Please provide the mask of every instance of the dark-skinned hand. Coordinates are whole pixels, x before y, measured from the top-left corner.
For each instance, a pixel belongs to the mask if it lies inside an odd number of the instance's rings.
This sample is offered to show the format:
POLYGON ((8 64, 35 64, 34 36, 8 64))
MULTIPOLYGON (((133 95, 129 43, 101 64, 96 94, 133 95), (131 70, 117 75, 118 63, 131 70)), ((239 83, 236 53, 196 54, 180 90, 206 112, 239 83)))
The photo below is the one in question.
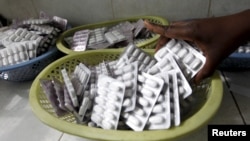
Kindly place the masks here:
POLYGON ((206 58, 206 61, 203 67, 196 75, 193 79, 194 83, 197 84, 202 80, 212 75, 222 61, 237 49, 241 45, 245 43, 249 40, 250 36, 250 10, 246 10, 235 14, 225 16, 208 18, 190 20, 173 22, 168 25, 164 26, 152 23, 148 21, 144 22, 146 28, 151 31, 155 33, 160 34, 160 38, 156 46, 156 51, 165 45, 171 38, 184 40, 193 44, 201 50, 204 54, 206 58))

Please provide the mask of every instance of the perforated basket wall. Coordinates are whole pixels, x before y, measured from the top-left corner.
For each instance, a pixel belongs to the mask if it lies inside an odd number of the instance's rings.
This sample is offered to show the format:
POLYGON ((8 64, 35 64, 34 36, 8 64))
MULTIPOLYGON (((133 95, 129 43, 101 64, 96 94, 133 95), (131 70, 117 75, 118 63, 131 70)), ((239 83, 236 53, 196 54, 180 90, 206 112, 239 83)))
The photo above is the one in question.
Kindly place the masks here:
POLYGON ((27 81, 32 80, 48 65, 57 59, 63 56, 64 54, 61 52, 55 47, 52 48, 52 49, 40 56, 31 60, 21 63, 9 66, 4 67, 0 67, 0 79, 11 81, 27 81))
MULTIPOLYGON (((206 97, 203 100, 195 113, 187 119, 178 127, 171 128, 167 130, 162 130, 135 132, 131 130, 106 130, 99 128, 90 127, 76 123, 73 114, 68 114, 62 117, 57 117, 50 103, 47 99, 40 86, 39 80, 42 78, 51 78, 55 77, 62 80, 61 69, 66 68, 69 73, 70 73, 74 70, 76 65, 82 62, 88 65, 94 65, 98 64, 103 61, 112 60, 116 60, 120 55, 123 49, 111 49, 107 50, 100 50, 84 52, 80 54, 73 54, 65 56, 54 62, 45 68, 36 78, 33 82, 30 90, 29 97, 29 101, 31 106, 34 113, 42 122, 51 127, 63 132, 81 137, 95 140, 116 141, 137 141, 141 140, 148 141, 171 141, 175 139, 178 139, 191 133, 195 131, 206 124, 214 115, 219 107, 222 99, 223 92, 222 86, 222 82, 217 72, 211 77, 211 81, 207 82, 204 88, 202 84, 200 87, 196 87, 195 91, 206 97)), ((146 52, 153 54, 154 50, 152 49, 145 49, 146 52)))
MULTIPOLYGON (((71 54, 80 53, 83 51, 74 51, 71 49, 70 48, 64 40, 64 38, 72 36, 77 31, 85 29, 92 29, 109 26, 118 24, 118 23, 126 21, 135 22, 140 19, 148 20, 148 21, 162 25, 168 25, 168 21, 165 18, 157 16, 137 16, 139 17, 134 17, 122 19, 108 21, 94 24, 83 25, 81 26, 75 27, 66 31, 58 38, 57 42, 56 46, 57 44, 58 49, 66 54, 71 54)), ((154 48, 160 36, 158 34, 154 34, 153 37, 146 39, 139 39, 135 41, 137 46, 141 48, 147 49, 151 49, 154 48)))

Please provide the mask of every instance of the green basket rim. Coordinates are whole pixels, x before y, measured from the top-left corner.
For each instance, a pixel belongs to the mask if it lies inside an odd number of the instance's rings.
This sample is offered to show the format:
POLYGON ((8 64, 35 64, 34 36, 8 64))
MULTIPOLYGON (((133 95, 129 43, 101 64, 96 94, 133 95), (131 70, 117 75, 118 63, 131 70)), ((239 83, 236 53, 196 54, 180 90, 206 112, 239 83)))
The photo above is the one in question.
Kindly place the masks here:
MULTIPOLYGON (((208 92, 208 96, 207 100, 201 108, 189 118, 182 122, 180 126, 176 127, 172 127, 166 130, 150 130, 139 132, 124 130, 106 130, 99 128, 89 127, 85 125, 75 124, 77 123, 71 123, 58 118, 50 114, 45 110, 41 106, 38 102, 39 98, 37 94, 37 89, 39 86, 39 79, 43 77, 53 66, 61 64, 61 62, 69 60, 77 55, 83 55, 87 53, 99 53, 104 52, 108 53, 117 52, 117 49, 112 49, 108 50, 100 50, 85 52, 81 54, 71 54, 61 58, 47 66, 36 78, 32 83, 29 95, 29 102, 31 106, 33 112, 38 118, 40 120, 45 124, 49 126, 62 132, 81 137, 89 139, 97 140, 114 141, 125 141, 125 140, 129 141, 133 140, 133 141, 137 140, 152 141, 170 141, 184 137, 196 131, 207 124, 217 112, 220 106, 223 96, 223 88, 222 81, 220 77, 218 70, 211 76, 211 84, 210 88, 208 92)), ((145 49, 148 50, 153 50, 149 49, 145 49)))
MULTIPOLYGON (((152 16, 148 15, 150 16, 137 16, 128 18, 124 18, 107 21, 102 22, 98 23, 82 25, 80 26, 74 27, 64 32, 57 38, 56 43, 57 48, 61 51, 66 54, 78 54, 83 52, 85 51, 73 51, 73 50, 66 47, 63 42, 65 37, 67 37, 71 35, 77 31, 84 29, 89 29, 103 26, 109 24, 113 24, 118 23, 124 21, 129 21, 141 19, 153 19, 161 22, 163 26, 164 25, 168 25, 169 24, 168 20, 162 17, 158 16, 152 16)), ((157 34, 152 38, 146 40, 146 41, 136 44, 138 47, 142 47, 147 46, 151 44, 156 42, 159 38, 161 36, 157 34)))

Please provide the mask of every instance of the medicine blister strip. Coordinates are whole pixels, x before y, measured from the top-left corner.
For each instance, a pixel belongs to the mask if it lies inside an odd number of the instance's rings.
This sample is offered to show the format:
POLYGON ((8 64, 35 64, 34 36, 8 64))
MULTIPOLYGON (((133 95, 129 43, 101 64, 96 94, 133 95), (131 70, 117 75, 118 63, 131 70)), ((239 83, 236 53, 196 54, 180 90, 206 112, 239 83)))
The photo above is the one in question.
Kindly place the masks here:
POLYGON ((156 102, 159 96, 161 91, 164 84, 164 81, 161 79, 155 76, 150 75, 146 73, 142 72, 142 74, 139 74, 138 77, 138 85, 137 93, 136 106, 135 110, 124 114, 123 117, 125 118, 126 122, 125 122, 129 127, 135 131, 143 131, 144 127, 145 127, 149 117, 156 102))
POLYGON ((62 86, 64 86, 62 82, 61 82, 57 79, 56 78, 52 78, 52 82, 54 86, 56 95, 57 95, 57 98, 59 102, 59 107, 64 110, 67 111, 68 111, 64 104, 65 104, 64 93, 63 95, 64 91, 64 87, 62 86))
POLYGON ((75 32, 73 37, 73 41, 72 45, 73 44, 71 48, 75 51, 85 51, 86 49, 89 37, 89 30, 82 30, 75 32))
POLYGON ((114 44, 119 42, 127 40, 126 39, 126 38, 122 33, 122 32, 118 30, 115 30, 107 32, 104 34, 106 39, 110 44, 114 44))
POLYGON ((194 77, 195 74, 202 68, 205 63, 205 58, 201 53, 184 41, 181 40, 171 39, 168 43, 155 54, 155 58, 158 60, 159 60, 163 57, 165 53, 170 52, 175 56, 181 68, 182 68, 186 71, 184 72, 183 72, 187 78, 189 80, 194 77))
POLYGON ((136 62, 134 62, 121 68, 115 70, 114 73, 115 79, 116 79, 123 82, 124 83, 126 87, 125 88, 125 94, 123 102, 122 112, 128 112, 134 110, 136 102, 137 84, 138 67, 138 63, 136 62))
POLYGON ((18 46, 14 46, 7 48, 1 49, 0 52, 0 67, 5 66, 7 66, 20 63, 29 60, 29 58, 27 50, 25 46, 19 44, 18 46))
POLYGON ((168 71, 169 77, 169 82, 170 86, 169 84, 170 92, 170 98, 171 114, 171 125, 173 124, 175 126, 179 126, 181 121, 180 116, 180 106, 179 99, 178 86, 177 75, 175 71, 170 71, 169 73, 168 71))
POLYGON ((49 19, 26 19, 28 20, 23 20, 22 23, 23 25, 34 24, 39 24, 37 25, 42 24, 46 24, 51 22, 51 20, 49 19))
POLYGON ((138 61, 138 69, 139 71, 143 71, 145 72, 155 64, 157 63, 156 59, 155 58, 151 56, 147 53, 133 44, 129 45, 128 45, 121 56, 119 57, 123 59, 123 55, 126 55, 128 58, 128 62, 131 63, 135 61, 138 61))
POLYGON ((91 30, 90 31, 89 38, 87 46, 87 48, 92 49, 106 48, 107 47, 110 45, 106 39, 104 33, 105 33, 107 29, 106 27, 101 27, 103 28, 98 28, 91 30))
POLYGON ((119 120, 122 107, 123 98, 124 98, 125 87, 124 83, 113 78, 105 75, 99 75, 98 79, 97 88, 97 95, 95 98, 95 103, 93 107, 92 115, 91 116, 91 120, 104 129, 117 129, 118 123, 119 120))
POLYGON ((30 29, 33 30, 41 32, 41 34, 51 34, 54 29, 54 27, 47 25, 36 25, 32 24, 31 26, 30 24, 30 29))
POLYGON ((164 85, 159 96, 155 105, 153 108, 153 109, 149 118, 146 126, 145 129, 154 130, 162 129, 166 129, 170 128, 171 124, 171 113, 170 102, 169 81, 169 77, 167 73, 161 73, 156 76, 164 80, 164 85))
POLYGON ((44 93, 45 93, 47 98, 51 103, 52 106, 55 110, 55 112, 57 116, 61 116, 65 114, 67 112, 63 110, 59 107, 59 102, 57 98, 57 97, 52 81, 48 79, 40 79, 40 84, 43 89, 44 93))
POLYGON ((82 63, 79 63, 75 68, 74 72, 73 73, 75 76, 77 80, 78 85, 77 83, 76 86, 78 86, 76 90, 75 88, 77 96, 79 96, 83 95, 84 92, 86 88, 89 81, 89 80, 91 73, 90 69, 82 63))
POLYGON ((70 97, 74 107, 78 107, 79 105, 79 104, 76 92, 71 81, 70 77, 69 77, 67 72, 66 69, 62 69, 61 71, 63 79, 65 84, 70 97))

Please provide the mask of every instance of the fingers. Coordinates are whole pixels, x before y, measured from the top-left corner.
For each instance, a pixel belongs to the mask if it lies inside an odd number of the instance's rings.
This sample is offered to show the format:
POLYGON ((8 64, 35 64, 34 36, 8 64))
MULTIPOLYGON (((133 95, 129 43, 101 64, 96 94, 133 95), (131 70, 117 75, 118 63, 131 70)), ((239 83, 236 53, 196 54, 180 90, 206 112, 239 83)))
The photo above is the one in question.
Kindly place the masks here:
POLYGON ((208 58, 207 57, 206 62, 203 67, 196 75, 193 79, 192 81, 197 85, 204 79, 209 77, 212 76, 212 75, 216 69, 216 63, 212 60, 208 58))
POLYGON ((192 21, 185 21, 175 22, 167 26, 151 23, 145 20, 144 23, 145 27, 149 30, 153 32, 161 35, 166 37, 167 38, 171 38, 180 39, 184 40, 193 41, 194 34, 194 30, 193 26, 192 21))
POLYGON ((164 46, 170 39, 165 37, 166 36, 160 36, 160 37, 157 43, 155 51, 156 52, 164 46))

